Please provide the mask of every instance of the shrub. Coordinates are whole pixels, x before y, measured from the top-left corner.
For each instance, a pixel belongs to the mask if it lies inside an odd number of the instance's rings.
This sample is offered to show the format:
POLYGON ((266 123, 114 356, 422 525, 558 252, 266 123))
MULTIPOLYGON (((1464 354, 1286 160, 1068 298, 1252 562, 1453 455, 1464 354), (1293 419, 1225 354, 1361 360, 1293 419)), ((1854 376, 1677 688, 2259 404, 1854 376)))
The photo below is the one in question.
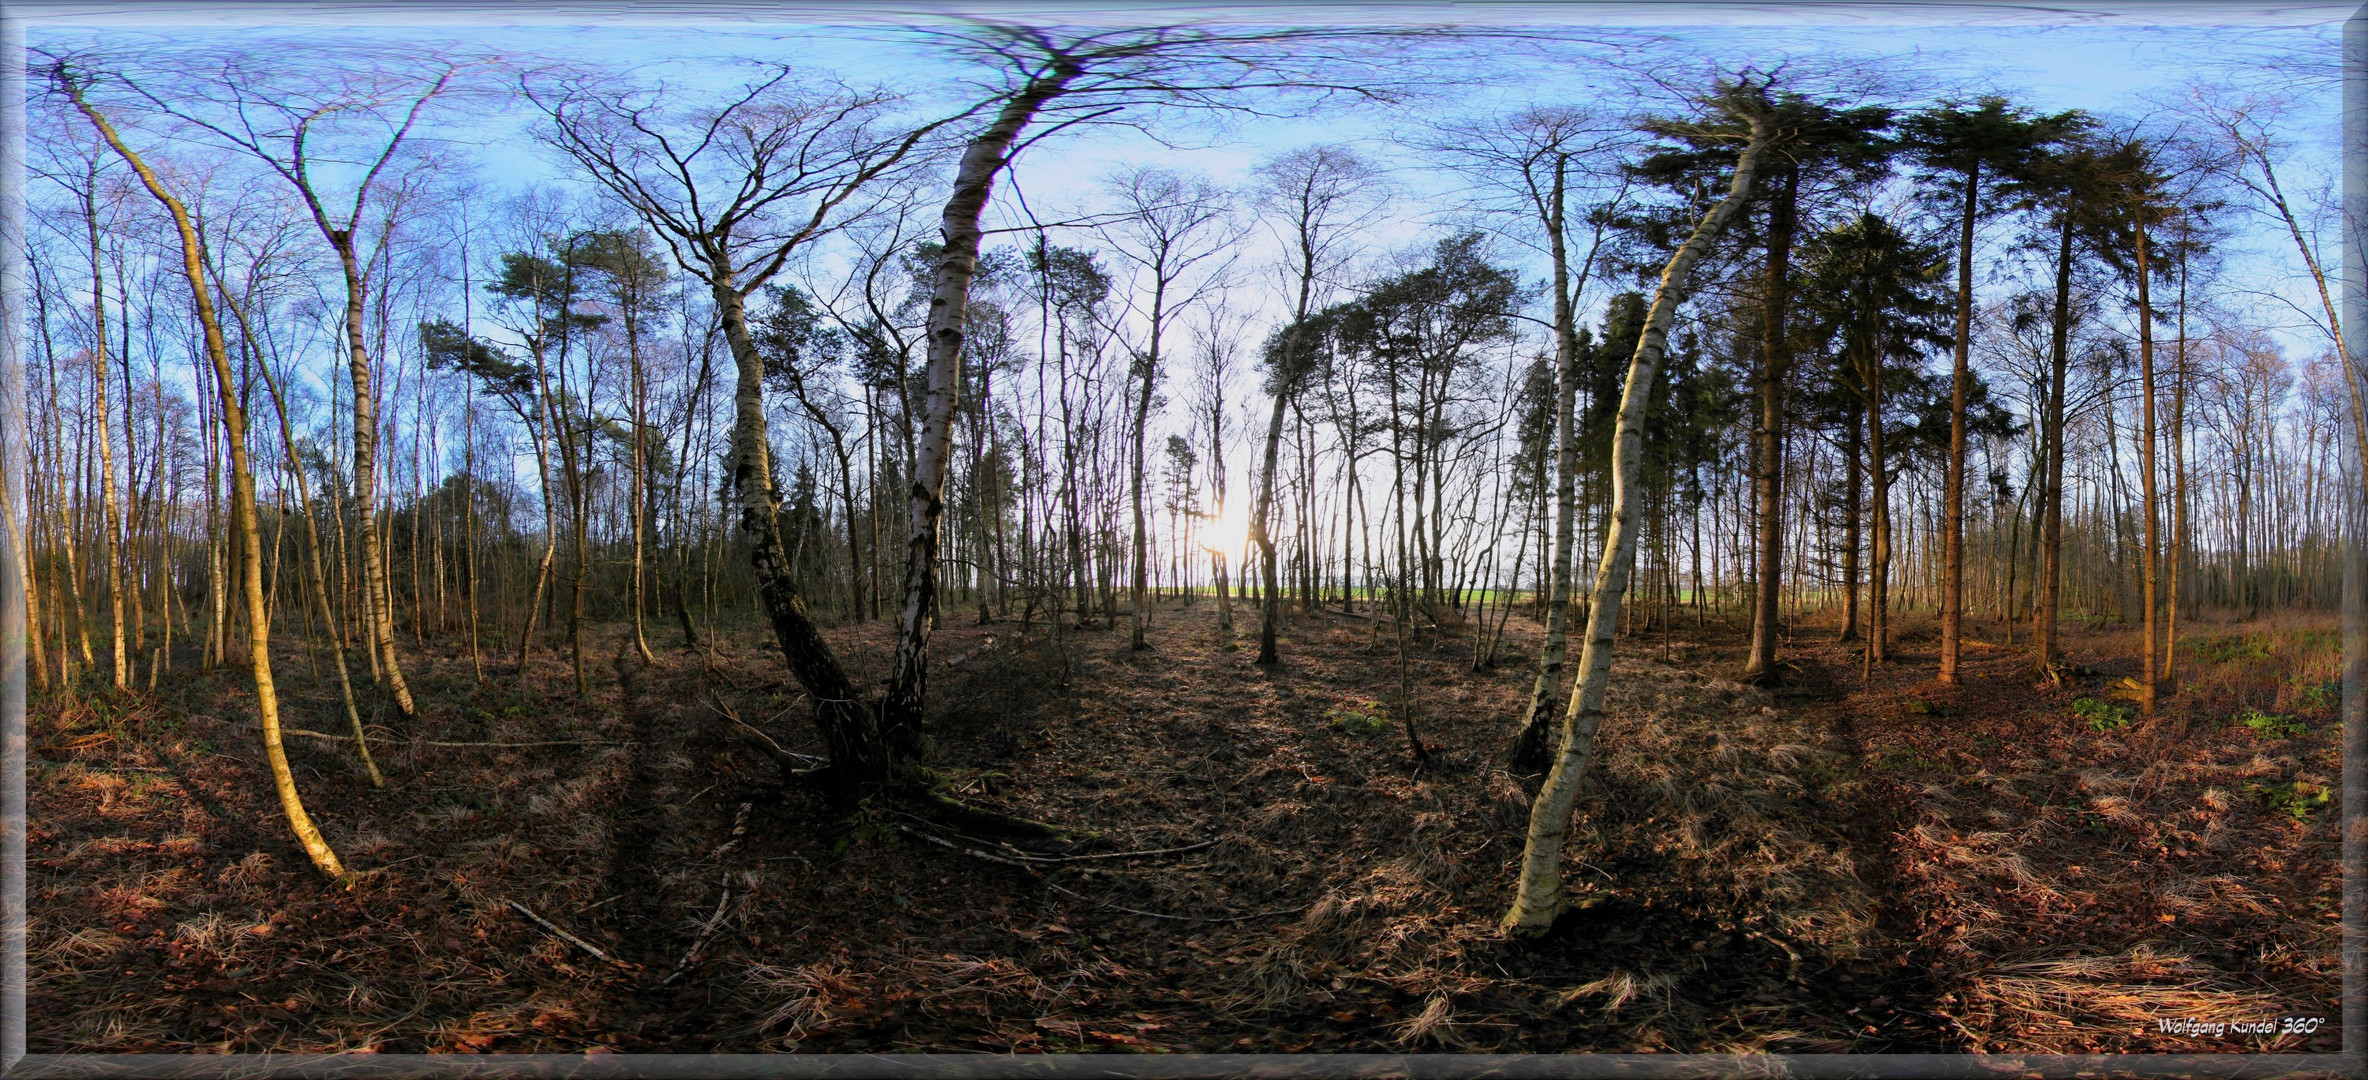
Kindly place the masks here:
POLYGON ((2100 733, 2129 726, 2132 718, 2130 710, 2124 706, 2092 698, 2083 697, 2075 700, 2071 707, 2074 715, 2083 720, 2092 731, 2100 733))
POLYGON ((2260 641, 2242 637, 2223 637, 2198 640, 2193 648, 2197 657, 2206 662, 2218 664, 2247 663, 2269 660, 2269 651, 2260 641))
POLYGON ((2264 804, 2267 808, 2284 813, 2298 821, 2306 820, 2312 811, 2329 803, 2332 794, 2327 786, 2299 780, 2288 783, 2270 784, 2246 783, 2243 790, 2264 804))
POLYGON ((1326 713, 1327 725, 1334 730, 1357 735, 1374 735, 1384 733, 1391 728, 1392 722, 1374 707, 1374 711, 1341 705, 1330 710, 1326 713))
POLYGON ((2235 717, 2235 721, 2264 738, 2284 738, 2308 733, 2309 728, 2290 717, 2267 713, 2257 708, 2247 707, 2235 717))
POLYGON ((2340 704, 2341 694, 2341 682, 2337 680, 2304 685, 2298 697, 2298 707, 2307 710, 2320 712, 2332 710, 2340 704))

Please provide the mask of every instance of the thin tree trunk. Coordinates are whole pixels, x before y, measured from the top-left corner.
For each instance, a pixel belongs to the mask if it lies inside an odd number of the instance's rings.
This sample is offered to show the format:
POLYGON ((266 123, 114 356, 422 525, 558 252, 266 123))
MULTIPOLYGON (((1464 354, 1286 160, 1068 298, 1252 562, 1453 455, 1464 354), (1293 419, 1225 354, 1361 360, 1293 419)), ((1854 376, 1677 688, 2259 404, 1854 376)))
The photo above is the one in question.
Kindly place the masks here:
POLYGON ((1155 267, 1149 338, 1140 390, 1134 411, 1131 452, 1130 501, 1132 520, 1133 574, 1131 596, 1130 649, 1141 650, 1147 648, 1145 630, 1150 618, 1147 585, 1150 558, 1144 502, 1144 490, 1147 467, 1145 448, 1150 407, 1158 374, 1160 340, 1168 281, 1159 267, 1155 267))
POLYGON ((2179 253, 2180 286, 2178 300, 2177 344, 2175 348, 2170 431, 2173 497, 2169 547, 2169 585, 2166 603, 2166 628, 2161 675, 2162 682, 2172 682, 2174 673, 2181 587, 2185 576, 2184 567, 2186 546, 2188 481, 2184 450, 2187 376, 2186 337, 2187 245, 2181 245, 2179 253))
POLYGON ((1967 449, 1967 411, 1971 379, 1969 361, 1973 298, 1972 279, 1972 254, 1980 181, 1979 159, 1969 162, 1964 176, 1966 189, 1959 241, 1957 313, 1952 376, 1950 442, 1944 481, 1943 531, 1944 539, 1938 682, 1957 684, 1963 620, 1964 496, 1967 449))
POLYGON ((1881 341, 1872 340, 1863 361, 1868 393, 1867 421, 1869 445, 1870 513, 1869 626, 1865 650, 1864 677, 1871 680, 1872 667, 1887 659, 1890 567, 1892 558, 1890 469, 1884 435, 1884 396, 1881 341))
POLYGON ((1759 472, 1755 478, 1759 504, 1757 577, 1750 652, 1743 674, 1749 681, 1766 682, 1776 678, 1775 654, 1782 584, 1783 548, 1783 489, 1786 418, 1785 383, 1789 376, 1791 342, 1786 325, 1789 255, 1796 210, 1797 166, 1787 167, 1771 205, 1763 297, 1760 389, 1759 472))
POLYGON ((91 349, 96 440, 99 452, 98 481, 103 509, 101 554, 106 565, 112 632, 111 685, 120 692, 129 680, 124 603, 123 554, 119 549, 120 513, 115 489, 106 362, 106 301, 103 289, 102 260, 96 203, 96 163, 93 159, 83 194, 92 269, 92 308, 94 327, 91 349))
POLYGON ((1564 229, 1566 174, 1558 161, 1551 189, 1547 227, 1552 262, 1556 351, 1555 506, 1549 600, 1545 614, 1545 634, 1536 675, 1510 757, 1511 768, 1524 774, 1542 771, 1549 762, 1548 741, 1557 709, 1567 642, 1568 609, 1573 586, 1577 452, 1575 409, 1579 377, 1575 309, 1568 282, 1569 272, 1564 229))
POLYGON ((2041 539, 2043 565, 2040 583, 2040 601, 2034 614, 2034 648, 2037 666, 2052 677, 2056 671, 2058 621, 2062 581, 2062 507, 2065 452, 2063 430, 2071 307, 2072 206, 2066 205, 2061 211, 2051 351, 2051 376, 2044 435, 2047 445, 2047 492, 2041 506, 2043 517, 2041 539))
POLYGON ((1843 561, 1844 608, 1841 628, 1835 640, 1840 643, 1858 640, 1861 521, 1863 511, 1861 454, 1864 440, 1863 416, 1852 416, 1846 444, 1843 561))
MULTIPOLYGON (((322 544, 313 512, 309 483, 302 474, 286 406, 267 363, 257 362, 252 365, 262 376, 277 418, 283 451, 295 480, 302 505, 308 543, 309 565, 318 614, 326 627, 335 622, 329 604, 327 581, 320 555, 322 544)), ((384 779, 369 750, 366 730, 360 718, 342 641, 333 633, 328 636, 345 711, 354 734, 359 757, 375 787, 384 788, 384 779)), ((242 308, 234 304, 229 309, 241 326, 242 338, 251 344, 255 339, 242 308)))
POLYGON ((2158 673, 2157 652, 2160 641, 2159 611, 2160 513, 2157 505, 2156 392, 2154 367, 2148 231, 2145 216, 2147 207, 2142 201, 2133 211, 2136 259, 2142 395, 2141 441, 2141 496, 2144 506, 2142 569, 2143 576, 2144 640, 2139 682, 2141 714, 2150 718, 2155 714, 2158 673))

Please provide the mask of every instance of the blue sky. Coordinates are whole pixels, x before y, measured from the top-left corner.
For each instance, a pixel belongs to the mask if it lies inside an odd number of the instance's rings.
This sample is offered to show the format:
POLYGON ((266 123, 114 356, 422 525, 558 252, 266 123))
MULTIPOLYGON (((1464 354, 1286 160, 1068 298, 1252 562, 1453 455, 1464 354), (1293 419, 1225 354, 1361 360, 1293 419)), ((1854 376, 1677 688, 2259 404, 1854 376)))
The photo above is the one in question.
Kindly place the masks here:
MULTIPOLYGON (((2135 117, 2191 77, 2241 68, 2259 73, 2329 54, 2336 23, 2355 8, 2330 4, 2113 3, 2080 5, 1828 3, 1816 4, 1499 4, 1369 3, 1352 6, 972 5, 958 9, 1017 20, 1172 22, 1198 14, 1241 21, 1605 25, 1667 32, 1726 61, 1796 56, 1812 63, 1844 56, 1885 58, 1884 69, 1906 80, 1895 100, 1913 102, 1939 92, 2002 92, 2037 111, 2080 108, 2135 117)), ((495 14, 427 5, 37 4, 18 8, 33 43, 83 35, 189 41, 211 37, 451 41, 520 54, 621 64, 662 63, 674 79, 716 79, 718 70, 695 61, 732 56, 783 59, 901 88, 942 87, 944 64, 895 33, 911 17, 886 6, 813 7, 810 14, 840 21, 835 27, 797 21, 800 8, 751 4, 588 4, 495 14)), ((1045 216, 1089 202, 1098 179, 1120 163, 1154 161, 1203 171, 1237 184, 1264 153, 1320 141, 1355 141, 1384 163, 1405 158, 1386 138, 1411 117, 1379 112, 1253 123, 1179 151, 1122 129, 1079 133, 1033 150, 1000 193, 1004 224, 1015 223, 1010 196, 1015 184, 1045 216)), ((444 125, 441 136, 470 144, 481 175, 507 182, 560 179, 562 171, 524 137, 522 112, 507 118, 444 125)), ((1422 105, 1421 113, 1589 99, 1572 68, 1507 61, 1488 87, 1422 105)), ((2338 93, 2331 83, 2307 88, 2286 185, 2300 199, 2320 191, 2336 174, 2338 93)), ((2247 281, 2262 282, 2307 309, 2316 305, 2283 232, 2259 221, 2229 252, 2247 281)), ((1373 239, 1376 252, 1420 242, 1438 219, 1437 201, 1453 181, 1411 169, 1400 176, 1405 214, 1373 239)), ((2316 351, 2312 329, 2271 303, 2261 318, 2283 322, 2293 352, 2316 351)))

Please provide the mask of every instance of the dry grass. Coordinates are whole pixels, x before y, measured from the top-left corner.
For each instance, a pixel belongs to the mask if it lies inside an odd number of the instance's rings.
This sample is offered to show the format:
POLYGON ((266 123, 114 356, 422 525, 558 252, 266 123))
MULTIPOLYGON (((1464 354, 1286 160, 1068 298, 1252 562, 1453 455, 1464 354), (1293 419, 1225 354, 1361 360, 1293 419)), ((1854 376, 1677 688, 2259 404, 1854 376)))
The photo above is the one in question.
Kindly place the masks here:
MULTIPOLYGON (((2335 766, 2329 733, 2274 738, 2227 722, 2226 709, 2307 705, 2293 687, 2332 674, 2332 637, 2323 628, 2289 625, 2189 628, 2204 649, 2181 647, 2182 685, 2155 721, 2101 734, 2070 716, 2072 698, 2109 695, 2129 668, 2123 633, 2075 639, 2072 659, 2091 673, 2060 689, 2033 688, 2022 656, 1982 657, 1957 689, 1913 681, 1929 669, 1915 656, 1852 699, 1861 741, 1877 747, 1878 787, 1891 793, 1900 825, 1896 874, 1952 1016, 1975 1047, 2026 1052, 2160 1051, 2302 1047, 2302 1040, 2210 1043, 2157 1030, 2154 1020, 2183 1017, 2238 1020, 2333 1014, 2334 898, 2334 838, 2328 815, 2277 813, 2269 797, 2239 794, 2279 783, 2328 783, 2335 766), (1903 695, 1915 695, 1964 720, 1927 721, 1890 705, 1903 695)), ((2298 711, 2315 728, 2330 713, 2298 711)))
POLYGON ((2160 1036, 2157 1020, 2186 1018, 2273 1019, 2286 1014, 2281 996, 2268 990, 2228 985, 2226 974, 2177 951, 2159 951, 2145 942, 2115 954, 2059 954, 2002 960, 1969 981, 1965 999, 1975 1009, 1994 1009, 1999 1051, 2058 1053, 2068 1040, 2098 1040, 2107 1031, 2139 1040, 2160 1036))
MULTIPOLYGON (((800 754, 822 751, 762 634, 725 634, 712 670, 691 653, 596 684, 588 702, 547 656, 527 689, 473 684, 465 655, 422 655, 423 718, 379 749, 391 788, 375 792, 333 743, 290 745, 315 813, 354 865, 385 870, 350 893, 321 885, 281 832, 233 680, 199 681, 174 700, 48 702, 35 772, 35 1006, 37 1050, 573 1052, 598 1044, 636 1050, 1353 1051, 2173 1049, 2129 1030, 2143 1008, 2310 1008, 2335 977, 2310 860, 2332 847, 2321 817, 2298 823, 2265 803, 2260 785, 2331 778, 2325 733, 2278 740, 2197 719, 2199 753, 2146 753, 2147 729, 2099 738, 2064 721, 2065 698, 2017 684, 1968 705, 1901 676, 1858 695, 1824 683, 1812 648, 1794 685, 1773 695, 1624 646, 1564 870, 1579 911, 1543 946, 1515 949, 1497 934, 1529 809, 1528 782, 1497 763, 1529 681, 1534 629, 1519 619, 1497 670, 1470 673, 1467 636, 1420 634, 1409 675, 1430 764, 1415 768, 1394 700, 1395 649, 1374 647, 1370 623, 1330 616, 1293 620, 1275 670, 1217 638, 1207 606, 1158 612, 1148 652, 1126 650, 1123 635, 1069 631, 1065 654, 1004 627, 941 626, 939 644, 966 662, 933 675, 935 762, 963 799, 1080 829, 1092 854, 1215 843, 1178 856, 1094 861, 1031 874, 913 840, 891 807, 850 815, 790 788, 700 701, 727 705, 800 754), (514 899, 646 971, 604 965, 517 917, 514 899), (413 745, 412 738, 453 741, 575 739, 612 745, 509 750, 413 745), (1900 712, 1909 697, 1956 710, 1943 724, 1900 712), (680 979, 658 984, 701 941, 680 979)), ((2190 665, 2190 698, 2285 709, 2276 687, 2316 676, 2326 659, 2300 626, 2227 673, 2190 665)), ((859 680, 888 652, 885 626, 833 629, 859 680)), ((1666 656, 1726 671, 1717 631, 1668 643, 1666 656)), ((335 695, 291 676, 292 710, 334 711, 335 695)))

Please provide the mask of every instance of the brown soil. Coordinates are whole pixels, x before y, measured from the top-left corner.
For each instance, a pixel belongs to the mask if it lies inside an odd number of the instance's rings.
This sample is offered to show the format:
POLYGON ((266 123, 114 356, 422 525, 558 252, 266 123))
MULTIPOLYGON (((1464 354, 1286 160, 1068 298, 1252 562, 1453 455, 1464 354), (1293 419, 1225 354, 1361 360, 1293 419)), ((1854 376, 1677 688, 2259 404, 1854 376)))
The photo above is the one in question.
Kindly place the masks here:
MULTIPOLYGON (((2248 692, 2234 661, 2190 677, 2200 714, 2174 743, 2163 720, 2096 734, 2067 713, 2077 689, 2034 686, 2020 649, 1974 649, 1964 687, 1929 685, 1931 643, 1915 639, 1866 687, 1851 648, 1794 640, 1786 680, 1771 694, 1728 681, 1741 643, 1718 623, 1625 639, 1565 875, 1582 904, 1544 944, 1516 946, 1497 935, 1528 813, 1529 789, 1499 763, 1530 680, 1536 626, 1517 616, 1494 668, 1474 672, 1468 631, 1426 632, 1411 647, 1412 718, 1429 760, 1416 765, 1400 711, 1395 637, 1362 616, 1295 619, 1273 671, 1219 635, 1207 600, 1161 609, 1144 653, 1104 629, 1028 635, 950 612, 933 650, 933 760, 961 799, 1084 832, 1062 862, 956 835, 885 804, 837 811, 779 771, 730 713, 799 754, 821 751, 772 645, 751 627, 645 666, 604 633, 591 701, 576 700, 564 656, 540 655, 525 687, 489 654, 484 685, 449 646, 410 650, 424 713, 373 744, 389 785, 373 791, 341 741, 288 740, 309 807, 351 867, 377 870, 350 890, 320 881, 285 832, 236 672, 178 677, 158 696, 36 700, 32 710, 30 1048, 37 1052, 227 1051, 530 1052, 1585 1051, 2322 1050, 2334 1035, 2206 1038, 2159 1034, 2155 1019, 2246 1020, 2335 1015, 2333 814, 2271 803, 2335 775, 2331 732, 2267 739, 2214 713, 2248 692), (606 952, 610 963, 537 927, 513 902, 606 952)), ((293 727, 339 731, 335 686, 295 653, 280 660, 293 727)), ((889 628, 862 624, 829 633, 861 682, 885 675, 889 628)), ((2092 634, 2074 652, 2110 682, 2116 637, 2092 634)))

